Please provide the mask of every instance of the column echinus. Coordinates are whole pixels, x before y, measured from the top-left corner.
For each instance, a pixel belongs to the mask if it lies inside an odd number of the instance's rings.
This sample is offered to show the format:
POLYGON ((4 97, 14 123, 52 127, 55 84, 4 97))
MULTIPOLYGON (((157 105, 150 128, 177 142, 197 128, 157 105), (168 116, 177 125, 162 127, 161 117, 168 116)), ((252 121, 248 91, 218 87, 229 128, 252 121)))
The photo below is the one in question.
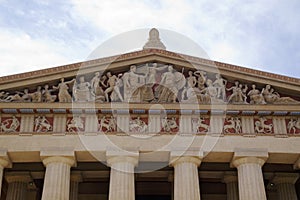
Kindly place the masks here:
POLYGON ((2 149, 0 149, 0 199, 1 197, 2 184, 3 180, 3 174, 4 168, 10 168, 12 165, 10 160, 7 154, 7 151, 2 149))
POLYGON ((138 151, 127 151, 120 149, 111 149, 106 152, 107 163, 111 169, 110 173, 109 196, 109 200, 135 200, 135 189, 134 170, 135 166, 137 166, 139 158, 139 154, 138 151))
POLYGON ((186 150, 188 151, 181 152, 183 151, 171 151, 170 160, 170 166, 174 166, 174 200, 181 200, 185 199, 192 200, 200 200, 200 191, 199 178, 198 167, 200 164, 203 157, 203 152, 186 150))
POLYGON ((265 190, 262 170, 262 166, 263 166, 268 157, 268 151, 265 149, 236 149, 234 153, 233 159, 231 165, 237 168, 238 174, 239 196, 239 200, 251 200, 255 199, 260 200, 266 200, 266 194, 265 190))
POLYGON ((277 190, 278 198, 278 200, 297 200, 297 195, 296 191, 295 184, 299 177, 299 174, 297 173, 275 173, 275 175, 272 181, 275 185, 277 190))
POLYGON ((66 150, 58 148, 55 150, 50 149, 41 151, 40 155, 43 162, 46 168, 46 170, 42 195, 42 200, 64 200, 69 199, 70 185, 70 173, 71 167, 75 165, 76 161, 75 160, 75 155, 74 151, 70 150, 66 150))
POLYGON ((25 200, 26 198, 27 189, 28 183, 33 181, 31 177, 29 172, 9 172, 5 174, 5 178, 8 184, 8 189, 7 191, 6 200, 25 200))

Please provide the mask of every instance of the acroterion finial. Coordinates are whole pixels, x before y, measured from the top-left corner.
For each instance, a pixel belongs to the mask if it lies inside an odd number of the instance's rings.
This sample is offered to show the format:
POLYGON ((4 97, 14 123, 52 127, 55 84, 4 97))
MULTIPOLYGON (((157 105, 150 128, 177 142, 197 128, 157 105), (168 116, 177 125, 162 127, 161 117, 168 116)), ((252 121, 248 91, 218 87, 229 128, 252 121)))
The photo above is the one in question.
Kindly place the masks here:
POLYGON ((159 36, 159 32, 156 28, 152 28, 149 32, 149 38, 147 42, 143 47, 143 49, 161 49, 166 50, 166 49, 165 45, 161 42, 159 36))

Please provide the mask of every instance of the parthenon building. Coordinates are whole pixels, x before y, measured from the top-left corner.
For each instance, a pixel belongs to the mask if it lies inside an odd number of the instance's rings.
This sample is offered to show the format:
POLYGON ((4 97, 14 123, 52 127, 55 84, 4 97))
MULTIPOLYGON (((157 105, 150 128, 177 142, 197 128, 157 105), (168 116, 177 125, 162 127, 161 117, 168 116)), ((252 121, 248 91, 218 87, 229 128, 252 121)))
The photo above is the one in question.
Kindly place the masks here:
POLYGON ((300 157, 300 79, 265 72, 168 51, 159 37, 159 32, 155 29, 151 29, 148 40, 142 50, 63 66, 7 76, 0 77, 0 176, 1 200, 150 200, 267 200, 300 200, 300 183, 299 179, 300 157))

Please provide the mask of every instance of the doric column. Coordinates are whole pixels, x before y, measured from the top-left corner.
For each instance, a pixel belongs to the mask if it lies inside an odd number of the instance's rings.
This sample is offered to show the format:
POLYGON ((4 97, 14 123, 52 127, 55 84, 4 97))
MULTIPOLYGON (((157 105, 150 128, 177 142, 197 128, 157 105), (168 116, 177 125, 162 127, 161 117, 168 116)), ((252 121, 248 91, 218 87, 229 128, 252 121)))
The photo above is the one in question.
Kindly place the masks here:
POLYGON ((195 155, 191 154, 188 153, 184 155, 180 156, 176 152, 172 152, 171 155, 170 165, 174 167, 174 200, 181 200, 185 199, 192 200, 200 200, 200 192, 199 179, 198 166, 200 165, 203 155, 201 152, 201 156, 194 154, 195 155))
POLYGON ((237 168, 238 172, 239 192, 239 200, 251 200, 255 199, 262 200, 266 200, 266 195, 262 171, 262 167, 266 160, 268 156, 267 151, 262 151, 248 150, 239 151, 235 152, 234 158, 232 162, 232 165, 237 168))
POLYGON ((74 152, 69 152, 69 156, 65 152, 60 154, 54 155, 50 153, 46 152, 41 152, 41 155, 43 163, 46 167, 46 171, 45 176, 42 196, 42 200, 64 200, 69 199, 70 183, 70 169, 75 163, 74 152))
POLYGON ((5 178, 8 183, 8 189, 7 193, 6 200, 24 200, 26 199, 27 187, 28 183, 32 181, 32 179, 29 173, 27 172, 10 172, 5 175, 5 178))
POLYGON ((3 178, 3 174, 4 168, 9 167, 11 167, 11 163, 10 160, 7 155, 7 151, 5 150, 1 150, 0 148, 0 198, 1 196, 2 186, 3 178))
POLYGON ((238 178, 236 173, 232 172, 227 172, 229 173, 225 173, 223 178, 223 182, 226 183, 227 196, 227 200, 239 200, 238 183, 238 178))
POLYGON ((275 175, 272 181, 275 185, 277 189, 278 196, 278 200, 297 200, 297 195, 295 187, 295 184, 299 177, 299 174, 297 173, 275 173, 275 175))
POLYGON ((138 163, 138 153, 131 153, 127 155, 125 154, 119 154, 116 152, 107 152, 107 161, 108 165, 111 167, 110 175, 109 196, 109 200, 134 200, 135 198, 135 190, 134 169, 135 167, 138 163))
POLYGON ((78 190, 79 182, 82 182, 82 176, 80 171, 73 172, 71 173, 70 182, 71 180, 70 185, 70 200, 78 200, 78 190))

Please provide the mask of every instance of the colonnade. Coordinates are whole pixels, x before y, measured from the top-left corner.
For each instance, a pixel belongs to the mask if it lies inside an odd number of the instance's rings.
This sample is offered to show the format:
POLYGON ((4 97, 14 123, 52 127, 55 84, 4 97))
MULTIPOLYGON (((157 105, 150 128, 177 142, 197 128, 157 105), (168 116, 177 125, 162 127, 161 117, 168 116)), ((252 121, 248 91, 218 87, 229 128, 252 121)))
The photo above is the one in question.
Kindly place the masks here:
MULTIPOLYGON (((224 173, 224 177, 223 181, 227 187, 227 199, 230 200, 267 200, 265 189, 262 168, 268 157, 268 153, 263 151, 253 151, 237 150, 234 155, 230 166, 237 168, 237 173, 233 172, 224 173)), ((71 173, 71 167, 76 166, 75 154, 72 151, 60 152, 45 151, 40 153, 42 162, 46 168, 42 196, 42 200, 74 200, 78 199, 78 184, 82 179, 81 174, 71 173)), ((203 153, 199 152, 186 152, 179 154, 176 152, 171 152, 170 161, 170 166, 174 167, 174 200, 181 200, 185 199, 194 200, 201 200, 198 168, 203 160, 203 153)), ((111 168, 110 174, 109 195, 109 200, 135 200, 135 181, 134 170, 139 161, 139 152, 124 153, 108 152, 106 156, 107 158, 107 163, 111 168)), ((3 177, 3 171, 5 167, 9 167, 10 161, 6 155, 0 155, 0 178, 5 178, 8 184, 7 200, 24 200, 26 189, 28 182, 32 181, 28 173, 22 172, 8 172, 3 177)), ((299 173, 275 173, 272 182, 277 186, 278 196, 278 200, 296 200, 297 196, 295 188, 295 183, 299 177, 299 173)))

